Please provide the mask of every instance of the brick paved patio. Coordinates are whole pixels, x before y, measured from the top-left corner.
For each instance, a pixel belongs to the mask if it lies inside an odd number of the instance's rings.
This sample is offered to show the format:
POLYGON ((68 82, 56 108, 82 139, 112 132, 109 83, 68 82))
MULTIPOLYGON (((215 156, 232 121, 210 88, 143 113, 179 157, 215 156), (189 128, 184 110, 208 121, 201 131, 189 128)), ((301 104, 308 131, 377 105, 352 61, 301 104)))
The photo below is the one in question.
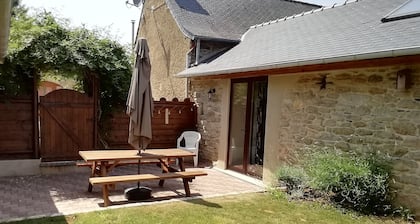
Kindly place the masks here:
MULTIPOLYGON (((159 187, 157 181, 142 182, 141 185, 153 188, 152 199, 144 202, 128 202, 124 197, 123 193, 125 188, 136 186, 136 184, 122 184, 116 185, 116 189, 110 192, 110 198, 114 203, 114 205, 106 208, 102 207, 103 202, 102 197, 101 190, 99 186, 94 187, 92 193, 87 192, 89 171, 87 168, 79 168, 79 172, 45 175, 17 177, 0 177, 0 222, 23 219, 33 217, 51 216, 61 214, 65 215, 98 210, 118 208, 129 206, 136 206, 167 202, 186 199, 184 196, 185 192, 181 180, 168 179, 163 187, 159 187)), ((215 169, 209 168, 187 168, 187 170, 202 169, 208 173, 208 176, 197 177, 190 185, 192 198, 201 197, 205 198, 226 195, 242 193, 263 191, 264 187, 242 180, 215 169)), ((132 174, 137 172, 137 166, 134 165, 130 166, 119 167, 112 171, 111 175, 120 174, 132 174)), ((146 173, 161 172, 160 168, 154 165, 142 166, 141 173, 146 173)))

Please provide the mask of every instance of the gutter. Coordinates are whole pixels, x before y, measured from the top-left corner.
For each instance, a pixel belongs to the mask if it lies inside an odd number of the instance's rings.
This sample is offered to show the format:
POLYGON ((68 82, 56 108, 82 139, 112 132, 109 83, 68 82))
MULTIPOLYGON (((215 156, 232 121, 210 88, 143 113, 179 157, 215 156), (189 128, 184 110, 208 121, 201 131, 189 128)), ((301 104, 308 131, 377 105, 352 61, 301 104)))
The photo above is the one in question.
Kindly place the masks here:
MULTIPOLYGON (((400 49, 387 50, 357 54, 348 55, 317 59, 311 59, 300 61, 293 61, 275 62, 267 64, 263 64, 253 67, 230 68, 218 70, 214 70, 205 72, 194 72, 194 69, 200 69, 200 66, 185 70, 175 76, 183 78, 188 77, 197 77, 217 75, 224 74, 230 74, 263 70, 277 69, 280 68, 296 67, 310 65, 326 64, 338 62, 358 61, 360 60, 375 59, 393 57, 403 56, 414 55, 420 54, 420 46, 413 46, 415 47, 399 48, 400 49), (187 70, 193 70, 190 72, 187 70)), ((205 65, 201 65, 204 67, 205 65)))
POLYGON ((204 36, 197 35, 193 35, 192 38, 192 40, 198 39, 206 41, 214 41, 230 43, 240 43, 241 41, 240 39, 236 40, 237 39, 232 39, 220 38, 204 36))
POLYGON ((11 10, 11 0, 0 0, 0 64, 3 64, 4 60, 4 58, 7 54, 8 43, 9 39, 10 28, 11 10))

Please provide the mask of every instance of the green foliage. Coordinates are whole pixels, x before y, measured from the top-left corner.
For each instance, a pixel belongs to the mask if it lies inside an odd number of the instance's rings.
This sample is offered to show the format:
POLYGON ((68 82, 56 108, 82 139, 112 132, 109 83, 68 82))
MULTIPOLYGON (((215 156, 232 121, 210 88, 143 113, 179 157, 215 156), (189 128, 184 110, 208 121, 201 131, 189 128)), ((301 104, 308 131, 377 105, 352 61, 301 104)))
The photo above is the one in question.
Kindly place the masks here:
POLYGON ((397 217, 401 217, 402 219, 407 221, 411 223, 415 223, 415 215, 408 209, 401 206, 400 207, 394 208, 393 211, 393 216, 397 217))
POLYGON ((304 186, 307 186, 308 177, 305 171, 301 167, 287 166, 282 166, 277 172, 276 176, 277 176, 280 181, 282 181, 281 185, 284 184, 290 190, 300 189, 304 186))
POLYGON ((311 154, 305 165, 305 169, 311 180, 310 184, 313 188, 322 190, 328 192, 332 192, 332 199, 337 203, 344 207, 348 207, 367 214, 385 214, 390 213, 391 205, 391 193, 389 185, 391 171, 387 161, 379 155, 359 155, 332 150, 322 151, 311 154))
POLYGON ((13 96, 32 93, 33 82, 31 81, 33 77, 39 78, 39 74, 52 72, 67 77, 75 77, 86 92, 91 94, 92 80, 93 75, 99 79, 101 107, 104 112, 110 111, 113 106, 124 105, 129 87, 131 72, 131 65, 129 56, 124 48, 115 41, 103 37, 104 35, 97 31, 90 31, 83 27, 75 28, 70 28, 65 20, 56 18, 50 13, 46 12, 37 13, 32 16, 28 15, 27 11, 23 6, 18 6, 13 9, 10 34, 9 52, 4 65, 0 65, 0 94, 13 96))
POLYGON ((280 187, 286 187, 286 191, 290 199, 295 199, 304 198, 305 196, 305 190, 307 187, 308 177, 305 171, 301 167, 284 165, 280 168, 276 174, 278 178, 280 187))
POLYGON ((408 220, 413 217, 408 210, 400 208, 393 208, 392 204, 393 192, 390 187, 391 162, 387 156, 379 153, 361 153, 343 152, 326 148, 306 148, 300 156, 300 163, 293 166, 282 166, 277 173, 278 180, 286 184, 288 191, 292 198, 297 198, 292 195, 299 191, 314 192, 331 200, 338 205, 345 208, 349 208, 365 214, 388 215, 399 215, 404 217, 408 220), (302 190, 302 188, 306 188, 311 190, 302 190))
POLYGON ((72 58, 76 60, 78 65, 82 67, 86 71, 90 71, 98 75, 100 83, 100 90, 101 106, 102 110, 106 112, 112 110, 113 107, 118 107, 125 104, 126 97, 129 89, 131 73, 131 67, 128 55, 123 47, 114 41, 107 39, 99 39, 97 34, 83 28, 79 28, 72 31, 70 38, 71 42, 71 46, 78 46, 70 48, 72 58))

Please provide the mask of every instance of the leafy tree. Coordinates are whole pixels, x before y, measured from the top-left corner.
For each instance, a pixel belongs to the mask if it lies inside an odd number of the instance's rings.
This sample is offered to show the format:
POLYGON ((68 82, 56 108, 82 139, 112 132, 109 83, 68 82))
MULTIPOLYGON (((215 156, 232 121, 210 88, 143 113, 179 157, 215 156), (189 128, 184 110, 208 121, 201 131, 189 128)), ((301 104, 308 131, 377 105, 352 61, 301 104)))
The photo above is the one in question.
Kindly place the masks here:
POLYGON ((131 72, 131 68, 129 56, 125 48, 115 41, 108 38, 103 38, 99 32, 89 30, 84 27, 70 28, 66 20, 55 18, 50 12, 40 12, 32 16, 28 14, 27 9, 18 4, 13 9, 11 24, 9 48, 9 54, 6 58, 4 65, 0 65, 0 94, 12 96, 32 94, 33 78, 39 79, 39 74, 51 72, 68 77, 73 77, 79 82, 82 89, 88 93, 92 92, 91 86, 92 76, 99 78, 101 107, 104 112, 110 111, 113 106, 124 105, 129 87, 131 72))

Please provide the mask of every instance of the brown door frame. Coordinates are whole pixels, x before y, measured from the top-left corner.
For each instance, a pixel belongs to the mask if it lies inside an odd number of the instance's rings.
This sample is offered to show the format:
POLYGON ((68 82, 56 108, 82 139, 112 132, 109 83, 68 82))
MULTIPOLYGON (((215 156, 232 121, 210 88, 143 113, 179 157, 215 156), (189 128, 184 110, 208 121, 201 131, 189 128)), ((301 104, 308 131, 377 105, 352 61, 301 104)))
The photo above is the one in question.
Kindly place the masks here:
POLYGON ((239 169, 235 167, 230 166, 229 162, 230 160, 230 150, 231 138, 230 134, 231 132, 231 128, 230 123, 232 118, 231 103, 229 105, 229 121, 228 140, 227 161, 226 165, 227 169, 230 169, 244 174, 248 174, 248 163, 250 155, 249 156, 250 144, 250 139, 251 131, 250 133, 251 126, 252 104, 253 83, 256 81, 268 81, 267 75, 262 77, 244 78, 235 79, 231 79, 230 96, 230 102, 233 102, 233 96, 232 92, 234 83, 247 83, 247 100, 245 121, 244 148, 243 154, 242 169, 239 169))

